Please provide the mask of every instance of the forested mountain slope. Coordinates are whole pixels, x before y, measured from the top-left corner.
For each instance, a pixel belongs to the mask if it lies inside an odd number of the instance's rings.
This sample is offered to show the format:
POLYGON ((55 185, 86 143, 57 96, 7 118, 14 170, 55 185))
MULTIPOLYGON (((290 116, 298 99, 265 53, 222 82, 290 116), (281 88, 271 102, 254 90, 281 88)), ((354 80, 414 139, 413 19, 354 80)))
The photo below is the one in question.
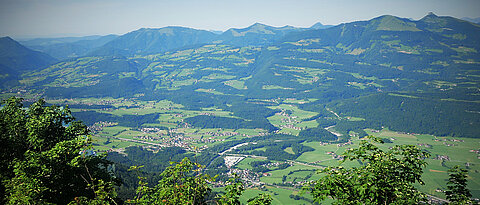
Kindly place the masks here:
POLYGON ((210 42, 218 35, 207 31, 181 27, 166 27, 157 29, 143 28, 123 35, 111 41, 89 54, 95 56, 99 55, 103 56, 116 55, 130 56, 137 55, 152 54, 164 52, 173 49, 177 49, 185 46, 205 43, 210 42))
POLYGON ((43 68, 57 61, 56 59, 52 57, 47 54, 29 49, 23 46, 14 40, 9 37, 2 37, 0 40, 0 79, 1 81, 0 86, 9 86, 18 84, 18 76, 25 72, 43 68))

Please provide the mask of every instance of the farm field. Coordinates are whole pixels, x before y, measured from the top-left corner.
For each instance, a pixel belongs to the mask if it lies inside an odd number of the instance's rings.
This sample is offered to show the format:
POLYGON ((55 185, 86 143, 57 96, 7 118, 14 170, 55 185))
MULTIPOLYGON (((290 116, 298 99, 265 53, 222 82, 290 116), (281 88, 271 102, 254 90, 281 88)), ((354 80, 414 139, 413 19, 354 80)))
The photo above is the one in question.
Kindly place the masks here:
MULTIPOLYGON (((175 146, 182 147, 189 151, 201 151, 209 147, 229 141, 264 135, 269 132, 262 129, 248 129, 200 128, 192 126, 184 122, 186 118, 203 115, 242 119, 231 112, 213 107, 199 110, 190 110, 181 105, 168 100, 152 101, 137 101, 129 99, 115 98, 86 98, 82 99, 60 99, 48 101, 50 103, 66 103, 72 105, 108 106, 108 108, 72 108, 74 112, 92 111, 119 117, 126 116, 138 116, 153 115, 157 116, 153 121, 149 121, 138 126, 126 126, 113 121, 92 125, 95 147, 99 151, 116 151, 122 153, 127 146, 152 146, 156 147, 175 146)), ((442 190, 446 189, 447 170, 454 165, 466 166, 469 171, 469 187, 474 196, 480 196, 480 173, 479 154, 480 140, 469 138, 436 137, 431 135, 425 135, 395 132, 387 129, 380 130, 366 129, 366 134, 388 139, 392 142, 379 145, 382 149, 387 149, 392 146, 402 144, 415 145, 431 153, 431 157, 427 159, 428 165, 424 170, 423 179, 427 185, 416 185, 421 191, 435 196, 444 197, 442 190)), ((339 144, 321 143, 316 141, 302 142, 303 145, 314 149, 301 154, 297 159, 290 161, 291 165, 285 168, 273 167, 258 180, 279 196, 273 195, 275 204, 301 202, 288 197, 293 192, 297 192, 305 182, 319 179, 321 175, 317 174, 317 170, 323 167, 340 165, 340 155, 347 149, 356 147, 361 140, 356 137, 352 137, 347 143, 339 144)), ((278 133, 298 135, 300 130, 319 126, 315 120, 303 121, 319 113, 299 109, 296 105, 316 99, 302 100, 291 99, 275 100, 279 105, 268 107, 278 112, 267 119, 279 129, 278 133)), ((251 162, 266 161, 262 158, 251 158, 247 156, 233 168, 243 170, 252 170, 251 162)), ((246 190, 247 195, 261 192, 257 187, 246 190)), ((358 162, 344 162, 342 166, 357 166, 358 162)), ((292 147, 288 147, 283 150, 293 155, 292 147)), ((349 118, 350 121, 363 120, 358 118, 349 118)), ((265 148, 257 148, 256 151, 265 151, 265 148)), ((280 160, 271 162, 283 163, 280 160)), ((334 126, 328 129, 334 131, 334 126)))
MULTIPOLYGON (((248 199, 252 198, 258 195, 258 194, 265 193, 269 194, 272 198, 272 204, 280 205, 301 204, 311 204, 312 197, 307 194, 302 194, 298 191, 290 188, 280 188, 273 186, 264 186, 260 188, 247 188, 240 197, 240 201, 242 204, 246 204, 248 199)), ((223 191, 223 188, 214 188, 213 190, 218 192, 223 191)))

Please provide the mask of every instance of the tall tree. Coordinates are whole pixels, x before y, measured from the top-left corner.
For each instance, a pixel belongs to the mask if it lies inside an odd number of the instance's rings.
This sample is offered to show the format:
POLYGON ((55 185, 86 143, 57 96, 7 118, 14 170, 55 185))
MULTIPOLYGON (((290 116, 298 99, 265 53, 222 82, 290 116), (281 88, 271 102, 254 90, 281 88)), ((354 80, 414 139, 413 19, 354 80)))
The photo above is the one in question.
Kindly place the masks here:
MULTIPOLYGON (((328 197, 332 197, 336 202, 336 204, 414 204, 422 201, 425 197, 412 185, 417 182, 424 184, 420 177, 423 172, 422 168, 426 166, 425 158, 429 156, 429 154, 411 145, 398 145, 393 147, 387 151, 384 151, 368 140, 362 140, 358 148, 347 150, 344 154, 344 160, 356 161, 360 161, 362 165, 357 167, 347 168, 340 166, 327 168, 321 171, 325 176, 304 188, 311 192, 316 202, 320 202, 328 197)), ((381 139, 373 137, 368 137, 372 142, 383 143, 381 139)))
POLYGON ((447 186, 448 190, 445 193, 447 198, 450 202, 450 204, 471 204, 472 202, 470 199, 472 196, 469 189, 467 187, 467 170, 459 167, 458 165, 457 165, 452 168, 448 170, 449 176, 449 181, 447 182, 447 186))

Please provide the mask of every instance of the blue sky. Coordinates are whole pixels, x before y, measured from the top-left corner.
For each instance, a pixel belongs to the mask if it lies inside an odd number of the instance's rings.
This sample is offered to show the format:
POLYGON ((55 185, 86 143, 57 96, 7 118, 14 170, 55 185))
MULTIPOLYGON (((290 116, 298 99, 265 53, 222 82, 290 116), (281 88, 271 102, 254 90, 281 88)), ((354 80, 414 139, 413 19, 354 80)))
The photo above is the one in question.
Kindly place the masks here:
POLYGON ((440 16, 468 17, 475 18, 480 16, 480 0, 137 0, 133 1, 125 0, 0 0, 0 36, 25 37, 42 37, 79 36, 99 34, 121 34, 144 27, 161 27, 173 25, 209 30, 225 30, 229 28, 237 28, 246 27, 256 22, 277 26, 290 25, 300 27, 309 27, 318 21, 324 24, 336 24, 361 20, 367 20, 381 15, 388 14, 408 18, 419 19, 431 11, 440 16))

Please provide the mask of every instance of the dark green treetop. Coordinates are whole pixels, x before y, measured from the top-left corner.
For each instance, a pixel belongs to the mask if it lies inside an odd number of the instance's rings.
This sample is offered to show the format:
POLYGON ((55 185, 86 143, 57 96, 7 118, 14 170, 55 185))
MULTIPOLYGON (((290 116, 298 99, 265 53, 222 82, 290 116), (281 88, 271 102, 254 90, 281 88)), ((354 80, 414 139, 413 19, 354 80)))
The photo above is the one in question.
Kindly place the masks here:
POLYGON ((458 165, 457 165, 452 168, 448 170, 449 175, 449 179, 447 183, 447 187, 448 189, 445 193, 447 198, 450 202, 450 204, 471 204, 472 202, 470 199, 472 196, 470 192, 471 191, 467 189, 467 170, 459 167, 458 165))

